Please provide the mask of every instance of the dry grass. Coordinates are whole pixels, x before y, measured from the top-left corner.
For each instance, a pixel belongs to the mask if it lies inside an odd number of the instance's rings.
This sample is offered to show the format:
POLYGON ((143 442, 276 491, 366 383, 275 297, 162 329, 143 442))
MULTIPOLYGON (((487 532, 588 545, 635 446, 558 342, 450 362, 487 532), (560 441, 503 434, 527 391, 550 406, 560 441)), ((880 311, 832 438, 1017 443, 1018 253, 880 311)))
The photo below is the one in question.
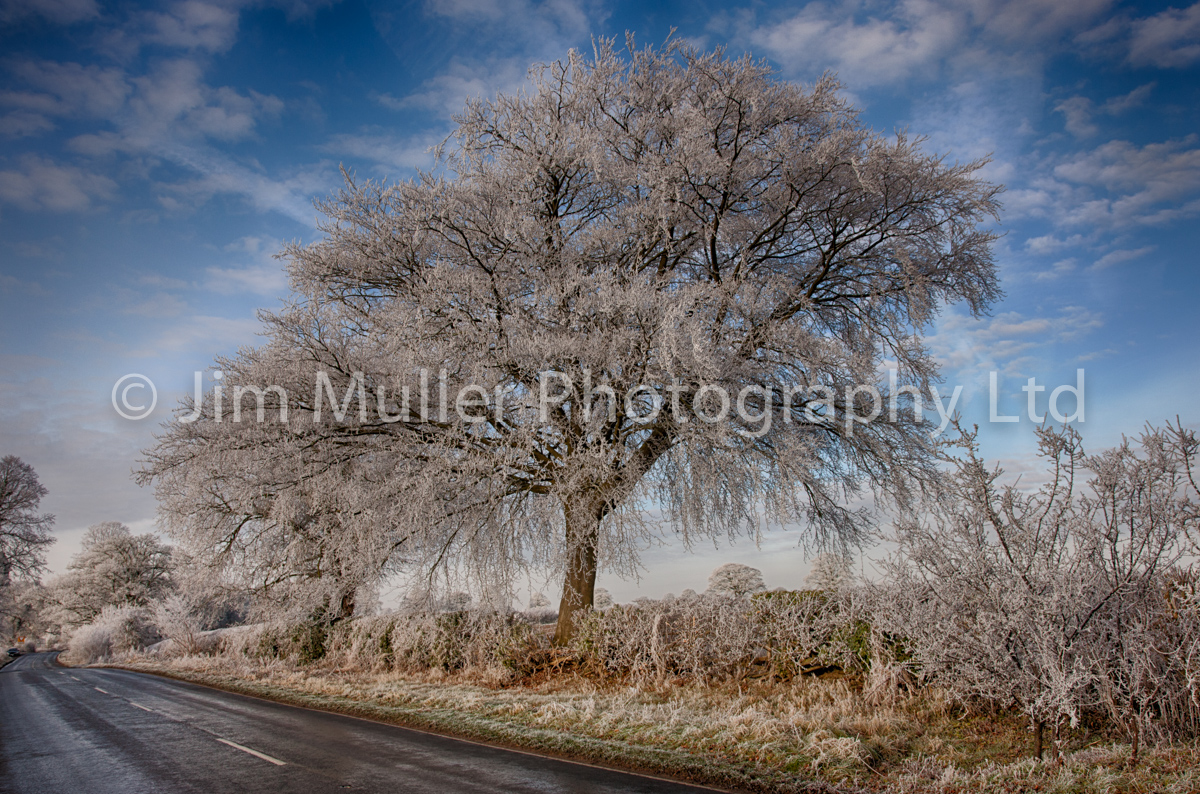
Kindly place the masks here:
POLYGON ((329 664, 299 665, 279 659, 255 659, 239 656, 191 656, 162 661, 130 656, 122 666, 180 677, 249 693, 477 738, 751 790, 774 791, 1027 792, 1200 792, 1200 750, 1194 745, 1148 751, 1137 768, 1127 768, 1128 749, 1102 733, 1077 732, 1068 738, 1068 752, 1060 762, 1040 764, 1028 758, 1032 742, 1020 719, 1005 715, 965 713, 933 691, 894 696, 889 704, 866 698, 857 679, 798 678, 790 682, 733 682, 709 686, 670 680, 652 688, 638 688, 566 674, 515 683, 509 670, 477 667, 459 672, 400 673, 329 664))

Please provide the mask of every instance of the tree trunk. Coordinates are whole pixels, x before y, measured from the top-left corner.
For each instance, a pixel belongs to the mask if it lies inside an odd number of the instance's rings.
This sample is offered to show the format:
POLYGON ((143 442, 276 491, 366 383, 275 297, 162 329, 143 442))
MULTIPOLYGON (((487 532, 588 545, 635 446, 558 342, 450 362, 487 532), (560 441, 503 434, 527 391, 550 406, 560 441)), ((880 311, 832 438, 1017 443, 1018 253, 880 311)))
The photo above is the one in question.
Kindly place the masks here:
POLYGON ((356 590, 352 589, 343 594, 339 604, 338 611, 335 621, 348 619, 353 616, 356 604, 355 601, 356 590))
POLYGON ((1035 740, 1034 755, 1039 761, 1043 759, 1044 751, 1044 733, 1045 723, 1039 720, 1035 725, 1035 740))
POLYGON ((597 562, 597 543, 600 523, 603 513, 602 508, 583 505, 567 504, 564 509, 568 550, 568 558, 553 644, 563 646, 569 643, 575 633, 574 617, 582 611, 589 610, 593 607, 597 562))

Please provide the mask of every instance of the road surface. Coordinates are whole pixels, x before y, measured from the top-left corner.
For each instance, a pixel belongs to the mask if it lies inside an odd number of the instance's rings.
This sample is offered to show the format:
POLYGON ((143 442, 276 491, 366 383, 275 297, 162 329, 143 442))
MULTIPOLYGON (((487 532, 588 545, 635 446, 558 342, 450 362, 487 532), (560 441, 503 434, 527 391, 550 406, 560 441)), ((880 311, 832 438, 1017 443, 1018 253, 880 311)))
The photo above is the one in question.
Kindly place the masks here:
POLYGON ((405 794, 471 792, 569 792, 573 794, 672 794, 710 790, 475 744, 379 723, 283 705, 124 670, 62 668, 50 653, 25 655, 0 670, 0 791, 17 793, 108 794, 170 794, 174 792, 401 792, 405 794))

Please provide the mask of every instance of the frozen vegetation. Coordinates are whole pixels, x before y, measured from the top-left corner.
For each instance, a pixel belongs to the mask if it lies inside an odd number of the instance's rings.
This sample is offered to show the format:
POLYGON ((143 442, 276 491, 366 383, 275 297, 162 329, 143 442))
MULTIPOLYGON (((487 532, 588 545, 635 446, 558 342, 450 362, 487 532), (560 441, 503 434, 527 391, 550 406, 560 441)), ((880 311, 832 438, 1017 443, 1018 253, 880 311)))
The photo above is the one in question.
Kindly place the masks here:
POLYGON ((148 454, 139 480, 154 487, 173 546, 113 522, 95 525, 65 575, 39 585, 50 518, 35 512, 42 490, 29 466, 4 458, 0 596, 8 627, 62 643, 71 664, 125 664, 282 699, 755 790, 1018 791, 1200 791, 1200 601, 1196 560, 1200 539, 1195 433, 1178 420, 1093 455, 1071 427, 1036 431, 1044 468, 1020 484, 984 460, 975 435, 937 401, 938 367, 921 339, 945 304, 983 313, 1000 295, 991 248, 999 188, 978 178, 982 162, 952 165, 903 135, 888 139, 864 127, 831 78, 805 88, 778 81, 764 64, 675 45, 623 54, 601 40, 591 61, 579 54, 535 72, 528 93, 468 104, 433 173, 398 184, 353 181, 324 204, 323 240, 285 250, 296 300, 266 318, 266 343, 218 362, 225 386, 184 405, 148 454), (754 533, 765 521, 797 525, 816 557, 804 589, 771 589, 754 567, 729 563, 714 570, 703 592, 617 604, 595 584, 598 571, 630 573, 657 534, 678 533, 687 543, 754 533), (512 610, 514 583, 532 569, 561 577, 562 589, 512 610), (874 580, 855 579, 848 560, 880 538, 893 543, 874 580), (376 609, 378 587, 398 572, 418 583, 393 613, 376 609), (883 415, 862 392, 888 370, 900 410, 883 415), (430 376, 467 403, 425 405, 430 376), (739 407, 714 421, 718 391, 739 407), (932 395, 944 427, 917 409, 932 395))

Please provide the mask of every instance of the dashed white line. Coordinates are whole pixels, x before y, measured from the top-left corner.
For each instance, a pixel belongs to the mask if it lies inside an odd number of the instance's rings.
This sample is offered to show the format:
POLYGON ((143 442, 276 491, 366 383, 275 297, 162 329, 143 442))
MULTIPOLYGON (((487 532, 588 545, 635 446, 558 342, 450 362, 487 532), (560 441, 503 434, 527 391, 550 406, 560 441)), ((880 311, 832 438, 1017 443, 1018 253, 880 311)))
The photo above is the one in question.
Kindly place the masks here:
POLYGON ((153 710, 140 704, 132 701, 127 701, 132 705, 144 711, 151 712, 153 710))
POLYGON ((266 761, 279 766, 285 765, 287 763, 260 752, 223 738, 216 737, 218 741, 266 761))
POLYGON ((97 691, 106 694, 112 694, 102 689, 98 687, 92 687, 97 691))
POLYGON ((82 680, 72 675, 71 678, 76 681, 81 681, 82 680))

